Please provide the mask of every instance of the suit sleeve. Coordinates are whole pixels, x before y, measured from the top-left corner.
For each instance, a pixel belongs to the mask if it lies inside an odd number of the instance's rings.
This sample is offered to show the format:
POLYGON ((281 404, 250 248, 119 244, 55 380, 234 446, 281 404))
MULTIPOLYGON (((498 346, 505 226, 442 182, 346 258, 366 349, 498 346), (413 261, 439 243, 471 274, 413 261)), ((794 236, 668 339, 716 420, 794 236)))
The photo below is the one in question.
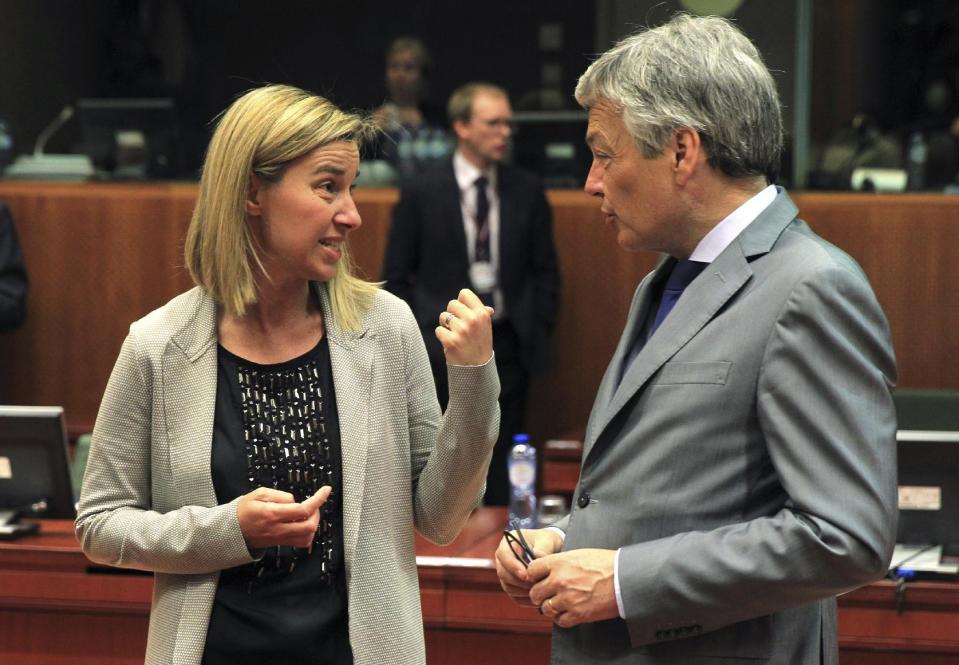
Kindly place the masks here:
POLYGON ((419 198, 415 191, 410 188, 404 188, 401 193, 401 198, 393 208, 391 221, 383 263, 383 272, 384 288, 413 306, 413 284, 420 266, 419 243, 420 224, 419 198))
POLYGON ((478 506, 485 489, 485 477, 499 429, 499 383, 494 357, 481 366, 448 366, 449 402, 446 412, 441 416, 435 393, 431 371, 421 333, 412 316, 408 311, 403 319, 413 489, 414 517, 417 530, 428 539, 439 544, 446 544, 455 538, 471 513, 478 506))
POLYGON ((151 434, 153 393, 156 389, 149 363, 139 352, 136 336, 132 333, 125 340, 105 391, 95 426, 79 504, 76 532, 83 551, 92 561, 124 568, 133 568, 166 573, 194 574, 207 573, 251 562, 252 557, 242 536, 236 516, 236 501, 214 507, 188 506, 162 513, 152 509, 151 434))
POLYGON ((26 299, 28 287, 28 280, 18 239, 11 215, 5 204, 0 203, 0 332, 12 330, 21 325, 26 317, 26 299))
POLYGON ((619 577, 629 631, 634 646, 654 641, 657 626, 698 624, 704 632, 851 590, 885 575, 895 540, 897 513, 895 446, 896 421, 890 393, 895 367, 886 321, 865 279, 854 271, 832 267, 813 274, 795 285, 767 340, 757 387, 757 417, 771 467, 789 500, 779 512, 704 531, 682 533, 666 538, 624 547, 620 553, 619 577))

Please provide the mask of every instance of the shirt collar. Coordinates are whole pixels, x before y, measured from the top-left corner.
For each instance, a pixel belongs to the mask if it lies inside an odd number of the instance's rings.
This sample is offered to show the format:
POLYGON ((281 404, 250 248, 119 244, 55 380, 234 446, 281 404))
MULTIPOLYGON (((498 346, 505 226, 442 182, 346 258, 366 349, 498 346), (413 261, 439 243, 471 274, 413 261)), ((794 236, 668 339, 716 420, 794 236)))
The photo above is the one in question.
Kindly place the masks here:
POLYGON ((459 149, 454 152, 453 159, 453 164, 454 174, 460 191, 464 192, 474 187, 477 179, 482 176, 487 177, 491 186, 495 189, 496 181, 496 169, 494 164, 484 171, 479 169, 465 158, 459 149))
POLYGON ((708 232, 698 244, 691 255, 690 260, 709 263, 715 260, 751 222, 755 220, 775 199, 778 191, 774 185, 768 185, 732 212, 708 232))

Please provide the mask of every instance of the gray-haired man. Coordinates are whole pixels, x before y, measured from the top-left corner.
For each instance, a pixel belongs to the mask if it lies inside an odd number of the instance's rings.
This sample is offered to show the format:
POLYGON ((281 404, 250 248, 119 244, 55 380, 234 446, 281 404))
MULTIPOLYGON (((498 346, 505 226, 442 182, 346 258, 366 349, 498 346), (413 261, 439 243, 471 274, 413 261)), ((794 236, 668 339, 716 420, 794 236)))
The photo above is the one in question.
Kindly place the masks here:
POLYGON ((773 186, 783 145, 776 85, 751 42, 726 20, 679 15, 664 26, 629 37, 595 61, 578 82, 576 98, 589 112, 587 139, 594 156, 585 191, 595 196, 622 249, 663 251, 665 257, 637 288, 623 336, 600 386, 586 431, 581 475, 570 514, 557 528, 524 532, 538 557, 526 570, 504 540, 497 551, 497 567, 504 589, 519 602, 534 605, 554 620, 553 663, 769 663, 801 665, 837 662, 835 595, 883 576, 891 556, 896 520, 895 417, 890 395, 895 369, 887 322, 863 273, 851 258, 810 231, 785 191, 773 186))

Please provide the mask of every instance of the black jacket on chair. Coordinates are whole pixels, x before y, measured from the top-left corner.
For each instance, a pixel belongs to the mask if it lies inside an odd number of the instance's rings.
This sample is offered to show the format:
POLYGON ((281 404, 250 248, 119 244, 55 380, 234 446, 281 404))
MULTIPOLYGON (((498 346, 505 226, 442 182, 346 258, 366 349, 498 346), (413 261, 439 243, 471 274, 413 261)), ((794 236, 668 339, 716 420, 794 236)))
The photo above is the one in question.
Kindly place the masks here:
POLYGON ((13 330, 22 324, 26 316, 26 300, 28 285, 28 280, 18 239, 11 215, 6 205, 0 202, 0 332, 13 330))

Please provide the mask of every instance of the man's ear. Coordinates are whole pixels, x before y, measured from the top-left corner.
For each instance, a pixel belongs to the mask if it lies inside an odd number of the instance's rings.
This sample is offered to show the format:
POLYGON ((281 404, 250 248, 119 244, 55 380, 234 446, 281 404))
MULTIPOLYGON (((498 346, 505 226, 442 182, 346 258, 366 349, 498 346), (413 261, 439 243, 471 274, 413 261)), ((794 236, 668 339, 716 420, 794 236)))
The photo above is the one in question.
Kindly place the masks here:
POLYGON ((262 180, 255 174, 251 174, 249 178, 247 190, 247 195, 245 203, 245 210, 248 215, 259 217, 262 213, 260 201, 260 197, 262 189, 262 180))
POLYGON ((452 127, 454 132, 458 139, 463 140, 467 131, 467 123, 461 119, 456 119, 453 123, 452 127))
POLYGON ((673 169, 678 184, 684 184, 696 171, 705 155, 700 135, 696 130, 689 128, 680 128, 675 130, 671 140, 671 146, 674 159, 673 169))

